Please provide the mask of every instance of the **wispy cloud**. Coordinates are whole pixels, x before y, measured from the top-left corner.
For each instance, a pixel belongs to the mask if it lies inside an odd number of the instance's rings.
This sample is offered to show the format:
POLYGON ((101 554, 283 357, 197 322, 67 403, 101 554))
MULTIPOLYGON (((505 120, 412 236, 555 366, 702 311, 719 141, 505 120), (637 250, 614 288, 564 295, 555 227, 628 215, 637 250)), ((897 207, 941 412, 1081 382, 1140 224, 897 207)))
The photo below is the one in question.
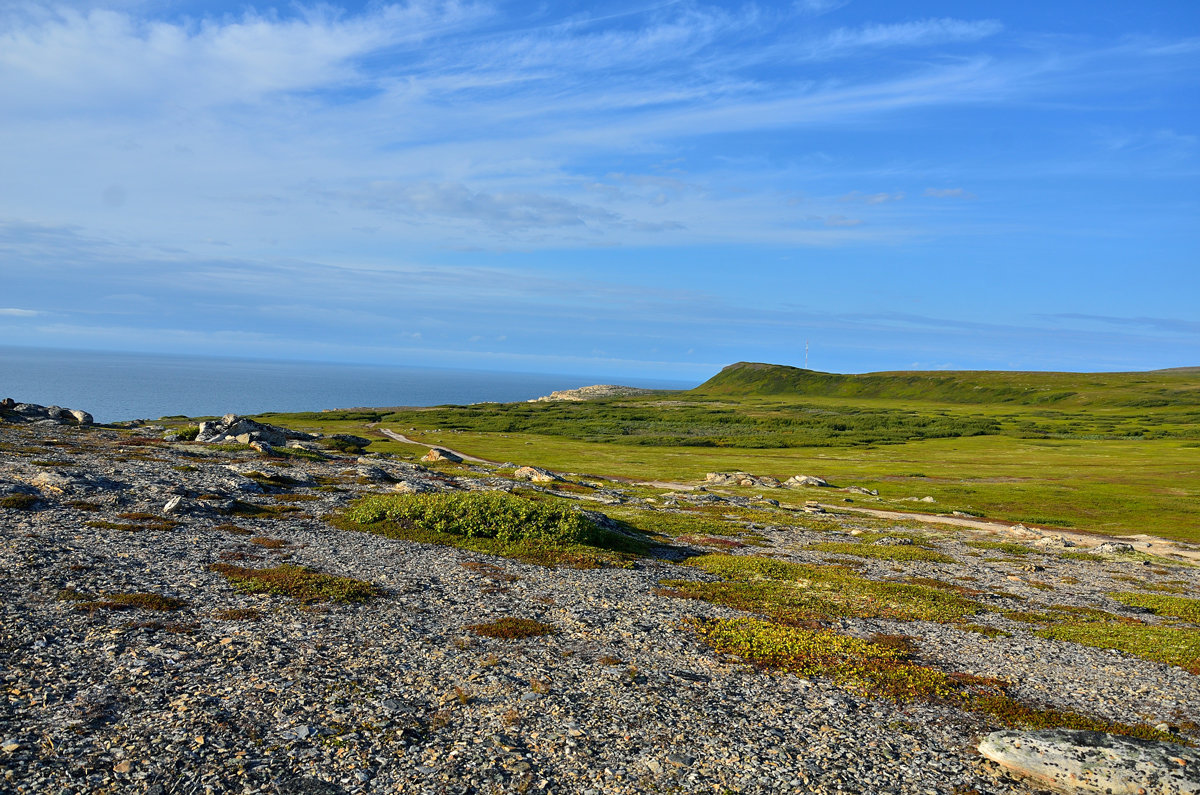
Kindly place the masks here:
POLYGON ((0 316, 13 317, 34 317, 42 314, 40 311, 16 308, 0 308, 0 316))
POLYGON ((976 197, 962 188, 931 188, 926 189, 923 194, 925 197, 940 198, 954 198, 971 199, 976 197))
POLYGON ((982 20, 976 21, 947 18, 936 18, 903 23, 870 25, 858 28, 844 28, 836 30, 819 40, 808 44, 806 51, 812 57, 828 57, 849 54, 862 49, 888 47, 913 47, 962 42, 970 42, 999 34, 1004 27, 998 20, 982 20))

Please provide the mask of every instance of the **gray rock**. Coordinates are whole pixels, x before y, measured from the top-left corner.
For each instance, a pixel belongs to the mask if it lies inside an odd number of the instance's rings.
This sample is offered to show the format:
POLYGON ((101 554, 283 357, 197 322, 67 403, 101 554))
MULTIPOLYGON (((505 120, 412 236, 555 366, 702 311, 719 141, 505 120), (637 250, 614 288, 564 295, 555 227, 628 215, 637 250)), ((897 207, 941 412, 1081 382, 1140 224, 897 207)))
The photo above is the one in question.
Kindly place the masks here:
POLYGON ((430 449, 428 453, 421 459, 425 461, 433 462, 437 461, 449 461, 455 463, 462 463, 462 458, 455 454, 445 449, 436 447, 430 449))
POLYGON ((1106 793, 1113 795, 1193 795, 1200 792, 1200 752, 1170 743, 1149 741, 1089 731, 1054 729, 1028 732, 1000 731, 988 735, 978 746, 980 753, 1011 771, 1063 792, 1106 793))
POLYGON ((829 487, 830 485, 825 479, 815 476, 798 474, 791 477, 786 480, 783 485, 789 487, 798 487, 802 486, 817 487, 829 487))
POLYGON ((1133 546, 1129 543, 1110 541, 1098 545, 1091 551, 1101 554, 1117 554, 1130 553, 1135 551, 1133 546))
POLYGON ((913 541, 909 538, 903 537, 886 536, 875 541, 874 540, 873 545, 884 546, 906 546, 913 545, 913 541))
POLYGON ((522 466, 514 472, 514 478, 536 482, 549 482, 562 481, 561 477, 550 471, 539 467, 531 466, 522 466))
POLYGON ((1059 536, 1045 536, 1034 541, 1033 546, 1043 549, 1063 549, 1077 546, 1074 542, 1059 536))

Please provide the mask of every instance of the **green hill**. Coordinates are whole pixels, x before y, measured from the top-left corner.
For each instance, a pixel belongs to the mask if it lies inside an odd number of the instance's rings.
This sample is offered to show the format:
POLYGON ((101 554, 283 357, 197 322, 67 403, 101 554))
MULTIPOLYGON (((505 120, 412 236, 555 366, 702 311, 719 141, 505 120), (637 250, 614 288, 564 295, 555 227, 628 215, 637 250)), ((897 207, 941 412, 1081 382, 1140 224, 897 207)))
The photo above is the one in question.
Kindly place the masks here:
POLYGON ((1000 371, 926 371, 837 374, 762 363, 740 362, 725 367, 716 375, 691 391, 697 395, 862 398, 968 404, 1004 403, 1022 405, 1152 407, 1200 405, 1200 368, 1183 368, 1145 372, 1121 373, 1016 372, 1000 371))

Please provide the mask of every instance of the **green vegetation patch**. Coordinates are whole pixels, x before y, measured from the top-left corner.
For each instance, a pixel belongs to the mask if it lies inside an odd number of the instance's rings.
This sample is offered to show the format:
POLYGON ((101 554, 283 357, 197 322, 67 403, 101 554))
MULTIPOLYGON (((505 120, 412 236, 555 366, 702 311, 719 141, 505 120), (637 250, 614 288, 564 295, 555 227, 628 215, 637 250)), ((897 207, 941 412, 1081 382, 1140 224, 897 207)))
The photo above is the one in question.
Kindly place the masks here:
POLYGON ((1195 624, 1200 624, 1200 599, 1162 594, 1149 594, 1126 592, 1108 594, 1111 598, 1126 605, 1147 609, 1157 615, 1177 618, 1195 624))
POLYGON ((876 559, 896 561, 922 561, 944 563, 955 563, 954 558, 922 546, 908 544, 894 545, 879 545, 854 542, 819 542, 810 544, 805 548, 820 551, 876 559))
MULTIPOLYGON (((186 600, 150 593, 141 592, 137 593, 122 593, 108 594, 95 601, 78 601, 74 609, 93 611, 102 609, 109 610, 146 609, 160 611, 173 611, 181 609, 187 605, 186 600)), ((59 594, 60 599, 76 600, 74 595, 64 595, 65 591, 59 594)))
POLYGON ((1002 552, 1006 554, 1017 556, 1023 556, 1037 553, 1039 550, 1026 545, 1014 542, 976 540, 974 541, 965 541, 965 545, 976 549, 991 550, 1002 552))
POLYGON ((359 500, 332 522, 340 528, 375 533, 389 538, 446 545, 548 565, 564 565, 587 568, 608 565, 626 565, 647 551, 649 544, 631 535, 603 528, 594 520, 572 506, 499 492, 470 492, 408 495, 371 495, 359 500))
POLYGON ((38 496, 27 494, 13 494, 0 498, 0 508, 19 510, 32 510, 38 501, 38 496))
POLYGON ((951 622, 982 611, 981 605, 957 593, 940 588, 896 582, 882 582, 866 579, 845 566, 800 564, 757 556, 710 554, 690 559, 685 563, 724 578, 721 582, 699 582, 688 580, 668 580, 661 582, 661 595, 703 600, 769 616, 788 624, 835 617, 881 618, 951 622))
POLYGON ((1101 648, 1114 649, 1133 656, 1180 667, 1192 674, 1200 675, 1200 630, 1175 627, 1119 622, 1085 622, 1058 623, 1035 632, 1040 637, 1071 642, 1101 648))
POLYGON ((1158 740, 1177 740, 1173 736, 1144 725, 1121 724, 1066 711, 1040 709, 1018 702, 1005 692, 1006 683, 959 673, 950 673, 911 662, 908 645, 860 639, 825 630, 787 626, 751 618, 732 619, 692 619, 690 624, 716 652, 737 656, 762 667, 809 677, 822 677, 867 696, 905 702, 920 700, 947 704, 971 712, 982 713, 1001 725, 1037 728, 1061 727, 1099 731, 1158 740))
POLYGON ((371 583, 351 578, 321 573, 305 567, 287 564, 271 568, 247 568, 226 564, 212 564, 209 568, 225 577, 236 590, 246 593, 260 593, 284 595, 304 603, 325 602, 338 602, 342 603, 363 602, 382 594, 381 589, 371 583))
POLYGON ((558 630, 551 625, 531 619, 505 617, 492 622, 470 625, 466 628, 473 633, 480 636, 503 639, 519 639, 557 634, 558 630))
POLYGON ((127 512, 119 514, 119 518, 128 520, 124 522, 115 522, 107 520, 94 520, 85 522, 86 526, 99 529, 108 529, 129 532, 135 532, 147 530, 154 531, 171 531, 180 525, 180 521, 144 512, 127 512))

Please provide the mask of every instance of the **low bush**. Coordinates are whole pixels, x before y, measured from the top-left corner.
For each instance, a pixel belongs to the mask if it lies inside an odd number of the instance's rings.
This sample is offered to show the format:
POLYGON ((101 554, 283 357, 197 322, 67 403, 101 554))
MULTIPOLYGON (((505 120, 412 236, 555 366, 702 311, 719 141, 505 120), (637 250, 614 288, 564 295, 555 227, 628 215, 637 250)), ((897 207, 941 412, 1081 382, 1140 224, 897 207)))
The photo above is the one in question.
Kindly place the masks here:
POLYGON ((499 492, 454 493, 402 495, 373 495, 361 499, 342 514, 330 520, 342 529, 370 532, 394 539, 447 545, 483 553, 499 555, 542 565, 564 565, 579 568, 632 565, 632 560, 646 551, 648 544, 632 534, 603 528, 598 520, 570 506, 499 492))

